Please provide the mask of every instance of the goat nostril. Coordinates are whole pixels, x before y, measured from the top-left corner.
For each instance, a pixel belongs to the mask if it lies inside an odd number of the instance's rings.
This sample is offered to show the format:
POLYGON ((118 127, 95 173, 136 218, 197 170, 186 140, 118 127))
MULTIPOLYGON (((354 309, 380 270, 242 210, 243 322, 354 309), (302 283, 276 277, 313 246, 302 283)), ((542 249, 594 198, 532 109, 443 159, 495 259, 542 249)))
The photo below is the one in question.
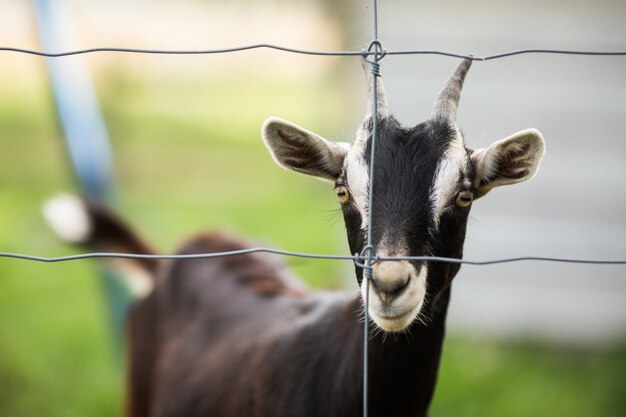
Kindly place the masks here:
POLYGON ((407 286, 410 280, 410 276, 408 276, 403 279, 396 282, 395 285, 387 292, 391 295, 396 295, 403 291, 407 286))

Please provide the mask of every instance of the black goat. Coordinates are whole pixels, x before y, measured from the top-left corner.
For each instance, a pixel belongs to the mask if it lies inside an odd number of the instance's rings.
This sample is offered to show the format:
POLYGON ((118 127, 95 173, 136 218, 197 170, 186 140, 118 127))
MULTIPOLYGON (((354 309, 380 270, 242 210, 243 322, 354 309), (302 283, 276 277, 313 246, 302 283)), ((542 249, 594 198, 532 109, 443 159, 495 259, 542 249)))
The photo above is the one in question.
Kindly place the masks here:
MULTIPOLYGON (((122 260, 119 264, 139 271, 145 296, 135 304, 129 319, 130 352, 127 415, 132 416, 248 416, 252 417, 333 416, 362 416, 363 336, 361 297, 352 294, 309 292, 284 275, 284 267, 267 255, 251 254, 205 260, 186 260, 166 262, 122 260)), ((368 114, 352 145, 332 142, 281 119, 268 119, 263 128, 264 140, 278 164, 286 168, 333 181, 344 215, 351 253, 359 253, 365 245, 368 222, 372 222, 373 242, 379 255, 430 255, 461 258, 467 218, 473 200, 486 194, 491 188, 532 178, 544 154, 544 141, 536 130, 524 130, 481 150, 468 150, 455 121, 461 86, 472 61, 463 61, 439 94, 430 119, 412 128, 403 128, 388 112, 384 90, 379 82, 377 110, 379 120, 373 210, 369 215, 369 164, 371 152, 372 114, 368 114)), ((425 416, 435 389, 451 283, 459 268, 457 264, 404 261, 381 261, 374 263, 369 312, 377 331, 370 339, 370 416, 425 416), (405 332, 399 337, 384 337, 391 332, 405 332)), ((98 205, 67 198, 51 202, 46 212, 52 225, 65 238, 98 250, 153 253, 125 224, 98 205)), ((230 251, 250 247, 236 239, 217 232, 199 236, 180 248, 180 254, 230 251)), ((357 281, 362 284, 363 270, 356 266, 357 281)))

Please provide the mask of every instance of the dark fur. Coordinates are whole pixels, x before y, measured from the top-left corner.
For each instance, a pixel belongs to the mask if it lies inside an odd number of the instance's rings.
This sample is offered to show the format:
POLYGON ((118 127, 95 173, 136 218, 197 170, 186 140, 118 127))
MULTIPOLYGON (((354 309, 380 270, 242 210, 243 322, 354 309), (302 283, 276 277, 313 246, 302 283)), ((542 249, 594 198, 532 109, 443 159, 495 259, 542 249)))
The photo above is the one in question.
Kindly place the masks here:
MULTIPOLYGON (((133 307, 128 322, 129 350, 127 416, 269 416, 273 417, 314 416, 362 416, 362 354, 363 334, 361 301, 358 295, 304 292, 285 275, 284 267, 271 256, 252 254, 201 260, 180 260, 158 264, 154 270, 155 290, 133 307)), ((370 339, 370 416, 425 416, 434 390, 449 294, 446 289, 428 304, 429 325, 415 324, 403 335, 377 334, 370 339)), ((97 206, 90 205, 92 218, 97 227, 107 224, 112 229, 104 246, 127 251, 126 243, 147 253, 147 247, 121 221, 97 206)), ((182 247, 179 253, 203 253, 243 249, 248 247, 238 239, 216 232, 197 237, 182 247)))
MULTIPOLYGON (((360 322, 361 303, 358 297, 335 294, 303 293, 274 277, 273 291, 261 290, 272 277, 281 276, 282 271, 261 256, 245 255, 211 260, 176 261, 163 270, 154 292, 135 307, 130 319, 131 340, 129 414, 135 416, 268 416, 276 417, 309 416, 361 416, 363 327, 360 322)), ((433 392, 440 352, 448 292, 439 296, 431 309, 430 326, 415 325, 407 335, 376 335, 370 342, 370 416, 420 416, 425 414, 433 392)), ((229 237, 214 233, 197 238, 184 248, 180 253, 198 253, 239 249, 246 247, 229 237)))

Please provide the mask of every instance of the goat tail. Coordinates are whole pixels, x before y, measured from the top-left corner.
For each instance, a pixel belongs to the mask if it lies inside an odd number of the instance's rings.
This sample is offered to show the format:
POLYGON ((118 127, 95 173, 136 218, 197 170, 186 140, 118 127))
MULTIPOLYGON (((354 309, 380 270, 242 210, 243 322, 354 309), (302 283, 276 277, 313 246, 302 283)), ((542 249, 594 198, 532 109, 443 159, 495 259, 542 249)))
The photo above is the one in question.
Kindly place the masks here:
MULTIPOLYGON (((151 255, 155 253, 126 223, 99 202, 80 198, 72 195, 60 195, 47 201, 43 207, 43 214, 48 224, 59 238, 68 243, 77 245, 91 251, 151 255)), ((131 291, 138 296, 143 296, 150 292, 154 285, 154 278, 158 264, 157 259, 118 259, 112 258, 107 261, 121 271, 131 291)))

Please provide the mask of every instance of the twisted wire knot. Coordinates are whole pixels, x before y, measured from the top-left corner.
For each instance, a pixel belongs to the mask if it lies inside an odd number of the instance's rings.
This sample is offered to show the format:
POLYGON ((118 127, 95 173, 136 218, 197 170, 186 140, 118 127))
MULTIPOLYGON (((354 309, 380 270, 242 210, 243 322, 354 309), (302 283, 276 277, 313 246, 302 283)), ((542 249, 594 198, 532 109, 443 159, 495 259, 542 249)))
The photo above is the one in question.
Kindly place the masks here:
POLYGON ((380 77, 380 64, 377 62, 371 61, 373 62, 369 62, 371 67, 370 66, 370 70, 373 76, 378 77, 380 77))
POLYGON ((370 43, 367 50, 362 51, 364 61, 370 64, 370 70, 373 76, 380 77, 380 66, 379 61, 385 57, 387 53, 382 46, 381 41, 375 40, 370 43), (374 58, 370 58, 371 55, 374 58))
POLYGON ((364 269, 364 275, 367 280, 372 279, 372 267, 374 263, 378 261, 378 256, 375 252, 375 248, 371 245, 366 245, 360 253, 355 254, 355 259, 354 261, 355 265, 364 269))

